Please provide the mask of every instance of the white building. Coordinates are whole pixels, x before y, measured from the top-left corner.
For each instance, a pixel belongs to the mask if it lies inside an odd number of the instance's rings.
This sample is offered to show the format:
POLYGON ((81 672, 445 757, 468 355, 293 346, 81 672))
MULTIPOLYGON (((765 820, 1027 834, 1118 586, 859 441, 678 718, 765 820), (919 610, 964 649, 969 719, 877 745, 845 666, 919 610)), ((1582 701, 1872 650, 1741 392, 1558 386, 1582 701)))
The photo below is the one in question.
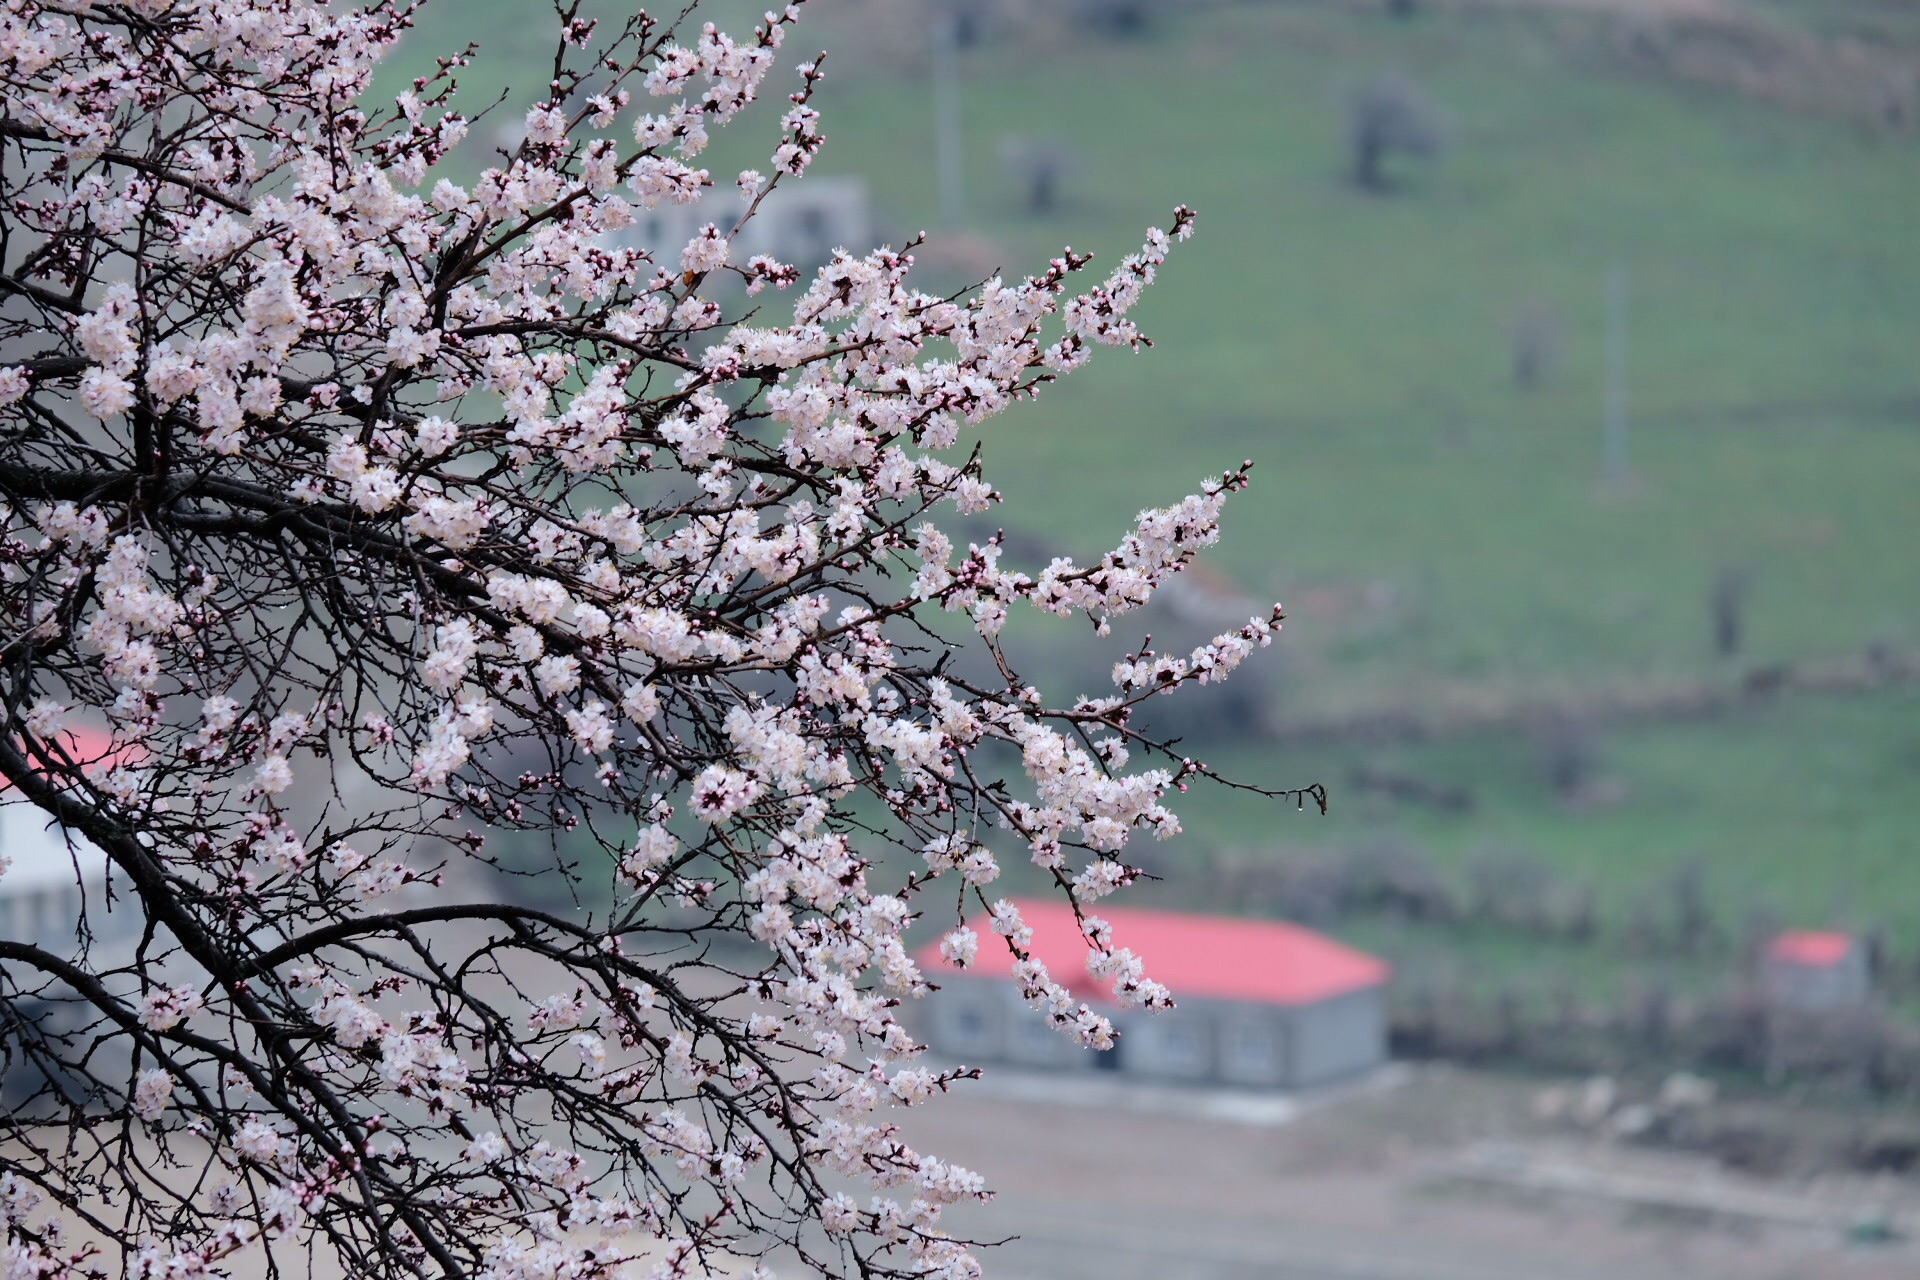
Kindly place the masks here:
MULTIPOLYGON (((0 936, 65 955, 76 945, 76 930, 84 908, 97 944, 113 942, 116 934, 137 931, 133 912, 105 913, 102 902, 108 878, 108 859, 95 845, 63 828, 44 810, 22 798, 0 782, 0 903, 0 936)), ((111 741, 104 734, 84 730, 70 735, 66 750, 90 772, 112 766, 111 741)))
POLYGON ((1098 912, 1113 926, 1116 942, 1144 958, 1149 976, 1171 987, 1179 1007, 1162 1015, 1118 1009, 1106 988, 1085 973, 1086 947, 1070 909, 1063 902, 1017 902, 1034 935, 1031 953, 1077 997, 1107 1011, 1121 1034, 1116 1049, 1102 1054, 1080 1048, 1023 1005, 1011 976, 1011 956, 985 919, 974 923, 982 941, 976 966, 961 972, 943 961, 934 943, 916 955, 924 972, 942 988, 915 1009, 917 1028, 934 1050, 965 1061, 994 1060, 1066 1070, 1111 1070, 1142 1077, 1282 1088, 1307 1087, 1366 1072, 1386 1061, 1386 962, 1290 923, 1118 908, 1098 912))
MULTIPOLYGON (((766 195, 757 212, 730 245, 730 261, 742 265, 756 255, 765 254, 809 273, 828 261, 837 248, 861 255, 875 246, 867 183, 857 177, 824 176, 785 181, 766 195)), ((623 235, 627 243, 653 251, 658 262, 676 263, 680 249, 709 222, 725 234, 748 207, 729 191, 710 191, 698 204, 684 205, 664 203, 652 209, 637 209, 635 225, 623 235)))
MULTIPOLYGON (((107 910, 110 868, 105 854, 91 842, 63 828, 50 815, 0 782, 0 897, 0 938, 27 944, 63 958, 75 958, 82 944, 80 925, 84 914, 91 968, 96 971, 130 960, 140 939, 142 918, 136 910, 107 910)), ((21 999, 11 1010, 15 1015, 63 1034, 78 1033, 90 1016, 83 1005, 56 985, 53 990, 21 999)), ((16 1109, 46 1105, 48 1079, 31 1061, 16 1056, 0 1066, 0 1108, 16 1109)), ((67 735, 66 752, 90 772, 111 767, 116 758, 106 734, 83 731, 67 735)), ((123 1042, 96 1052, 90 1069, 107 1073, 107 1056, 126 1048, 123 1042)), ((82 1089, 56 1086, 71 1098, 81 1097, 82 1089)), ((20 981, 37 986, 37 975, 25 974, 20 981)))
POLYGON ((1761 960, 1760 983, 1769 1005, 1775 1009, 1813 1013, 1853 1008, 1866 1004, 1871 995, 1871 974, 1864 946, 1851 936, 1840 932, 1795 930, 1779 933, 1769 943, 1761 960))

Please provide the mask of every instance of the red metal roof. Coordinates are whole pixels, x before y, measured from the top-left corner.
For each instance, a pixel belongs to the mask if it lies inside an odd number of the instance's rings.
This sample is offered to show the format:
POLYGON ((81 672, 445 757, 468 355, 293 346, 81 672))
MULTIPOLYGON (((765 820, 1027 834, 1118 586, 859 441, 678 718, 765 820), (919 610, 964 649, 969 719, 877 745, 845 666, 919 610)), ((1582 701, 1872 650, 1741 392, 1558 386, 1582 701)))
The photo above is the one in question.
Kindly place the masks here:
MULTIPOLYGON (((112 734, 88 726, 63 730, 61 748, 89 777, 121 764, 130 764, 141 758, 142 753, 136 745, 114 750, 112 734)), ((12 790, 12 782, 0 776, 0 793, 12 790)))
POLYGON ((1773 938, 1767 948, 1767 957, 1777 961, 1811 967, 1828 967, 1839 963, 1845 959, 1854 945, 1853 939, 1847 934, 1835 931, 1817 931, 1799 930, 1780 933, 1773 938))
MULTIPOLYGON (((1176 1001, 1185 996, 1288 1005, 1311 1003, 1385 983, 1392 971, 1386 962, 1302 927, 1288 923, 1142 909, 1094 907, 1092 913, 1112 924, 1115 945, 1129 947, 1144 960, 1147 976, 1170 987, 1176 1001)), ((1111 1001, 1110 991, 1085 971, 1087 949, 1070 907, 1061 901, 1015 899, 1024 920, 1033 930, 1032 955, 1046 965, 1051 976, 1083 999, 1111 1001)), ((988 977, 1010 977, 1012 959, 1003 939, 992 933, 990 920, 983 916, 969 923, 981 935, 978 959, 966 972, 988 977)), ((955 972, 940 956, 937 942, 921 947, 915 955, 923 971, 936 975, 955 972)))

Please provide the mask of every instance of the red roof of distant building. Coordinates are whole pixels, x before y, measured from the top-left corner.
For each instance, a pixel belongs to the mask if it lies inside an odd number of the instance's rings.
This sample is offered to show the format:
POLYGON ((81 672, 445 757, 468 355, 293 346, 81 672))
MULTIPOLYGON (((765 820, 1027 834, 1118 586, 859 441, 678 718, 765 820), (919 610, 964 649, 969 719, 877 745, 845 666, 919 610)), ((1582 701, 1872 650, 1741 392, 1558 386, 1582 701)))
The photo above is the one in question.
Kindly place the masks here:
MULTIPOLYGON (((1392 970, 1386 962, 1307 929, 1289 923, 1129 908, 1096 909, 1091 912, 1112 924, 1115 945, 1130 948, 1145 961, 1147 976, 1170 987, 1175 997, 1211 998, 1288 1005, 1307 1004, 1385 983, 1392 970)), ((1051 976, 1083 999, 1111 999, 1107 985, 1095 982, 1084 968, 1087 949, 1070 907, 1063 902, 1020 899, 1015 902, 1034 934, 1030 953, 1045 964, 1051 976)), ((965 972, 991 977, 1011 977, 1012 958, 1001 938, 992 933, 990 921, 983 917, 969 923, 981 936, 978 960, 965 972)), ((937 941, 919 949, 916 959, 929 973, 956 972, 940 957, 937 941)))
POLYGON ((1812 967, 1826 967, 1837 964, 1846 959, 1855 942, 1848 934, 1832 931, 1803 931, 1785 931, 1772 939, 1767 948, 1768 958, 1778 961, 1812 967))
MULTIPOLYGON (((143 754, 136 745, 114 750, 112 735, 102 730, 82 727, 63 730, 61 747, 69 758, 79 765, 85 774, 92 775, 121 764, 131 764, 143 754)), ((0 793, 11 790, 12 782, 0 776, 0 793)))

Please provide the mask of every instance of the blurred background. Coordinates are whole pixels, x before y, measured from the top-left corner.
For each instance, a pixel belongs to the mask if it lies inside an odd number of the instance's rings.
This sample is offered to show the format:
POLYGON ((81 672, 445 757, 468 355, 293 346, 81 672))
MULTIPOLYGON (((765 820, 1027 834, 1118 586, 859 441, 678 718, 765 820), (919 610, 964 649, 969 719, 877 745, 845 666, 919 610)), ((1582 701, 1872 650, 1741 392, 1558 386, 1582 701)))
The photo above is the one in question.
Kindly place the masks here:
MULTIPOLYGON (((1392 960, 1390 1035, 1396 1058, 1423 1066, 1391 1097, 1312 1114, 1244 1178, 1299 1179, 1322 1224, 1339 1220, 1316 1181, 1342 1162, 1376 1171, 1375 1192, 1456 1224, 1492 1212, 1499 1231, 1535 1231, 1563 1270, 1363 1262, 1298 1273, 1424 1275, 1913 1274, 1888 1206, 1920 1186, 1920 5, 1909 0, 816 0, 783 55, 790 64, 825 48, 827 144, 782 220, 805 243, 863 249, 927 231, 926 280, 957 289, 997 272, 1026 274, 1067 245, 1116 261, 1180 201, 1201 213, 1136 315, 1157 345, 1149 353, 1098 352, 1093 366, 985 427, 987 473, 1007 501, 977 534, 1005 526, 1009 560, 1030 572, 1057 554, 1099 555, 1144 508, 1252 458, 1254 482, 1199 571, 1101 650, 1081 630, 1023 623, 1012 637, 1053 694, 1097 693, 1122 643, 1182 648, 1283 600, 1290 617, 1281 642, 1228 684, 1161 716, 1190 750, 1228 774, 1277 788, 1322 782, 1332 796, 1326 817, 1231 792, 1193 793, 1183 836, 1144 852, 1157 879, 1134 900, 1210 912, 1290 918, 1392 960), (1856 1187, 1834 1201, 1844 1229, 1672 1204, 1625 1215, 1392 1197, 1381 1180, 1493 1138, 1688 1161, 1645 1176, 1856 1187), (1759 962, 1784 929, 1843 933, 1867 976, 1823 1007, 1789 1015, 1770 1005, 1759 962)), ((464 157, 478 172, 552 64, 547 8, 533 0, 441 0, 389 68, 391 91, 471 39, 481 55, 461 78, 467 110, 505 92, 464 157)), ((732 214, 732 174, 768 164, 786 73, 702 158, 732 214)), ((1137 1142, 1161 1151, 1256 1140, 1202 1118, 1153 1120, 1137 1142)), ((1035 1185, 1072 1182, 1052 1120, 1012 1126, 1064 1162, 1035 1185)), ((1191 1274, 1292 1274, 1237 1254, 1191 1274)), ((1077 1254, 1020 1255, 1029 1273, 1074 1274, 1077 1254)), ((701 5, 723 28, 745 31, 754 5, 701 5)), ((993 1122, 975 1116, 949 1136, 962 1145, 993 1122)))

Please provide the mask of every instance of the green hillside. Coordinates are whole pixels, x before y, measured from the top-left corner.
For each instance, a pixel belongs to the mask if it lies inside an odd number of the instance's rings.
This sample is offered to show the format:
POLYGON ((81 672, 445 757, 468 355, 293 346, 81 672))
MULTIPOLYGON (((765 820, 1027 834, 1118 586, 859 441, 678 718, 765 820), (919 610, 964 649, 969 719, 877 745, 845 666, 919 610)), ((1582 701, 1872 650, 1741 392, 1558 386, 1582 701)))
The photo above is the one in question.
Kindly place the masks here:
MULTIPOLYGON (((1137 39, 990 41, 962 55, 970 216, 965 237, 935 235, 933 260, 1032 270, 1065 241, 1114 262, 1182 200, 1201 210, 1200 233, 1171 258, 1140 316, 1159 344, 1146 355, 1113 354, 987 428, 988 473, 1008 498, 998 518, 1039 544, 1090 552, 1112 543, 1139 507, 1178 498, 1199 477, 1254 458, 1257 486, 1234 507, 1214 565, 1252 596, 1285 599, 1292 614, 1273 695, 1280 719, 1432 706, 1467 689, 1495 701, 1523 690, 1625 688, 1920 644, 1920 216, 1920 150, 1914 135, 1663 76, 1622 56, 1607 17, 1513 9, 1432 10, 1404 23, 1371 6, 1248 4, 1177 10, 1137 39), (1413 79, 1444 115, 1450 146, 1437 161, 1406 165, 1392 194, 1364 194, 1345 179, 1343 105, 1354 87, 1392 69, 1413 79), (1601 485, 1603 280, 1617 264, 1628 276, 1632 483, 1601 485), (1054 216, 1029 216, 996 158, 1001 138, 1021 134, 1069 138, 1079 160, 1054 216), (1560 357, 1539 389, 1519 390, 1510 372, 1510 332, 1526 307, 1554 316, 1560 357), (1749 575, 1744 650, 1732 661, 1712 656, 1706 599, 1717 574, 1749 575)), ((1685 859, 1701 858, 1734 900, 1812 921, 1893 918, 1920 900, 1920 700, 1909 686, 1839 696, 1789 692, 1760 710, 1602 728, 1599 768, 1619 785, 1609 806, 1572 812, 1543 781, 1526 733, 1498 729, 1416 746, 1204 744, 1210 757, 1259 779, 1333 784, 1336 816, 1323 824, 1228 797, 1189 801, 1189 833, 1173 856, 1198 864, 1218 848, 1399 830, 1455 863, 1490 841, 1516 843, 1626 894, 1685 859), (1353 763, 1381 760, 1470 789, 1473 809, 1445 814, 1356 798, 1339 785, 1353 763)), ((822 171, 865 175, 890 239, 936 223, 933 114, 924 59, 883 57, 887 42, 825 10, 789 51, 830 47, 822 171)), ((483 42, 473 84, 541 83, 538 5, 468 3, 430 7, 417 46, 483 42)), ((771 108, 731 128, 710 154, 718 180, 759 159, 773 136, 771 108)))

